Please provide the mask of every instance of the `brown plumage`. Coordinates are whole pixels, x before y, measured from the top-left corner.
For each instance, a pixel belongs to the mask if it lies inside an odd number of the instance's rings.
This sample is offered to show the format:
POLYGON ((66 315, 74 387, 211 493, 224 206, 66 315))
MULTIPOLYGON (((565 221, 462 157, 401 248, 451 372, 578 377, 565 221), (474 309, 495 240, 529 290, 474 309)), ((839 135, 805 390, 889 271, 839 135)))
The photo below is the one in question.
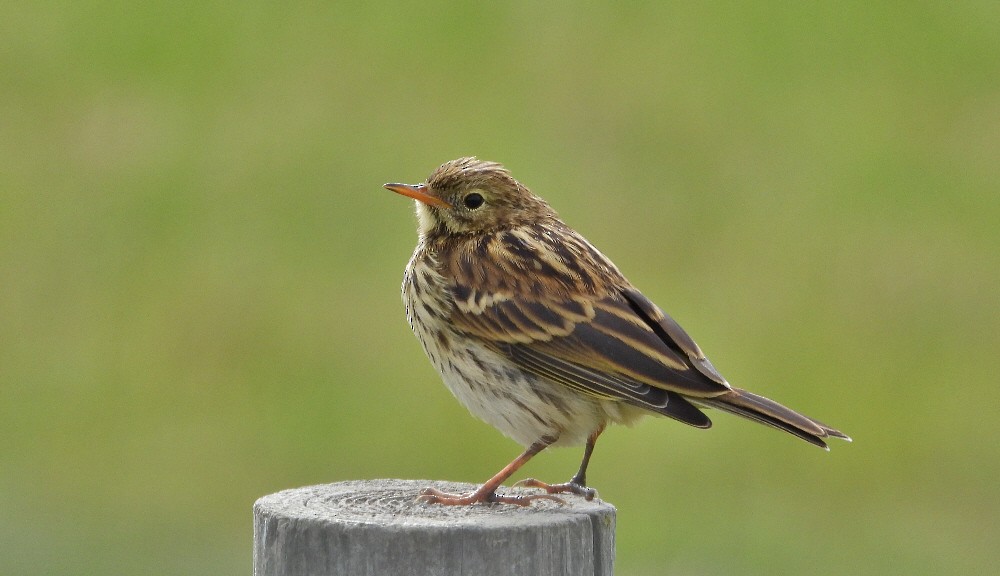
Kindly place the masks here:
POLYGON ((778 428, 825 449, 828 436, 850 440, 841 432, 762 397, 729 385, 684 330, 633 286, 609 259, 561 220, 548 204, 514 179, 502 165, 473 158, 462 158, 443 164, 421 185, 387 184, 385 188, 416 199, 420 241, 404 273, 403 292, 409 323, 449 389, 470 411, 528 448, 523 454, 471 495, 445 494, 429 488, 421 498, 446 505, 496 501, 520 504, 566 491, 592 498, 595 491, 586 487, 585 474, 596 439, 608 423, 630 424, 646 413, 660 414, 703 429, 712 424, 701 408, 716 408, 778 428), (569 483, 551 485, 529 479, 523 484, 544 488, 546 495, 513 497, 496 494, 496 489, 528 459, 550 445, 586 445, 583 463, 569 483))

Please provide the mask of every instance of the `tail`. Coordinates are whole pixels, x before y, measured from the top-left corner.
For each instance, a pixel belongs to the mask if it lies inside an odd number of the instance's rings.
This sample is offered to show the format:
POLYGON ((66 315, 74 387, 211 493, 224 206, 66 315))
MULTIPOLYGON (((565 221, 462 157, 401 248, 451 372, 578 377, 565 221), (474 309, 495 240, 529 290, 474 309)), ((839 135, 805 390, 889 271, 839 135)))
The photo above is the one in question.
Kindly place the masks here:
POLYGON ((824 438, 833 437, 851 441, 849 436, 818 421, 793 411, 769 399, 738 388, 734 388, 727 393, 711 398, 698 398, 696 403, 721 410, 783 430, 812 444, 829 450, 824 438))

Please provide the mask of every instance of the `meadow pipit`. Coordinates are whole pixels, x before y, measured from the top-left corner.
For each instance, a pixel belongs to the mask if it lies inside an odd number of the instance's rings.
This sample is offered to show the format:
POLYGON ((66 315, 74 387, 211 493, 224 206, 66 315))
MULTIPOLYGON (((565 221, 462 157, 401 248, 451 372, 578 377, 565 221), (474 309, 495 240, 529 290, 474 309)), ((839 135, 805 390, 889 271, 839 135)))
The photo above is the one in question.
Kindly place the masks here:
POLYGON ((841 432, 768 399, 734 387, 722 377, 687 333, 629 282, 608 258, 562 221, 548 204, 513 178, 502 165, 467 157, 441 164, 422 185, 386 184, 387 189, 415 199, 420 239, 404 273, 402 292, 409 324, 449 389, 468 410, 528 449, 474 492, 467 495, 447 494, 430 487, 422 492, 422 501, 444 504, 499 502, 523 505, 561 492, 593 498, 595 491, 586 486, 586 470, 597 438, 609 423, 629 425, 649 413, 667 416, 698 428, 710 428, 711 422, 701 409, 714 408, 778 428, 825 449, 828 436, 851 440, 841 432), (548 484, 529 478, 519 484, 545 489, 545 494, 518 496, 496 494, 499 486, 530 458, 547 447, 586 444, 580 468, 568 483, 548 484))

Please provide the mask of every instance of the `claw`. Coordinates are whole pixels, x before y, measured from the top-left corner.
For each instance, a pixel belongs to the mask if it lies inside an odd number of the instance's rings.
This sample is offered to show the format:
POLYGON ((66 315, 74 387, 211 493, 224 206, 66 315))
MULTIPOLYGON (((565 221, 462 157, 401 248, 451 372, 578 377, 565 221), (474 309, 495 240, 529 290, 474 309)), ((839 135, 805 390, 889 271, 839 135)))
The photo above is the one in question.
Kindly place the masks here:
POLYGON ((511 504, 521 506, 527 506, 536 500, 549 500, 564 505, 565 501, 559 497, 548 494, 538 494, 511 496, 498 494, 490 491, 478 491, 465 495, 444 492, 431 487, 420 490, 417 502, 428 504, 454 505, 489 504, 496 503, 511 504))
POLYGON ((596 490, 572 481, 566 483, 556 484, 549 484, 533 478, 526 478, 514 484, 514 486, 539 488, 544 490, 549 494, 555 494, 570 493, 584 497, 588 501, 592 501, 597 494, 596 490))
POLYGON ((477 491, 470 494, 453 494, 449 492, 443 492, 435 488, 424 488, 417 497, 416 501, 425 504, 440 504, 444 506, 467 506, 471 504, 513 504, 517 506, 529 506, 536 500, 549 500, 565 506, 566 501, 559 497, 548 494, 526 494, 515 496, 508 496, 494 492, 477 491))

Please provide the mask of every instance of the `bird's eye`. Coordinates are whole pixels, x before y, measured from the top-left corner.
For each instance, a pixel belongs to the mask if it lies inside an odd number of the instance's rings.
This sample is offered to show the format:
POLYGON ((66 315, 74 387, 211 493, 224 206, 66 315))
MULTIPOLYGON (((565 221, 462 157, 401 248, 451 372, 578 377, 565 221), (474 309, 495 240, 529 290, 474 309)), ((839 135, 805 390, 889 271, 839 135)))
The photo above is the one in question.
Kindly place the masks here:
POLYGON ((480 207, 485 201, 482 195, 474 192, 467 194, 463 199, 463 204, 469 209, 474 210, 480 207))

